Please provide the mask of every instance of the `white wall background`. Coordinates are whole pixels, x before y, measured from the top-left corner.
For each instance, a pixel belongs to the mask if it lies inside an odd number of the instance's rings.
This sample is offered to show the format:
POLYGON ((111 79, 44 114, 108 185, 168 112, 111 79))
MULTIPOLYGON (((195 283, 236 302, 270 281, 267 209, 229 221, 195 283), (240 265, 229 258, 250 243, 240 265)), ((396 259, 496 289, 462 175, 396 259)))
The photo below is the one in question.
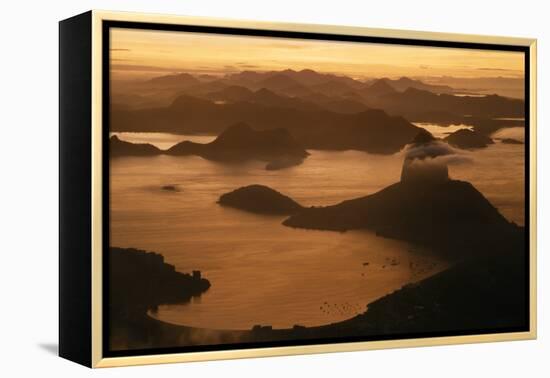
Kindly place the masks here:
POLYGON ((550 42, 549 12, 544 1, 466 0, 365 1, 337 0, 327 1, 271 0, 196 0, 121 0, 48 2, 50 1, 2 1, 0 16, 1 40, 0 101, 0 152, 1 156, 0 193, 0 281, 0 375, 5 377, 28 376, 59 376, 76 377, 94 374, 98 376, 165 377, 200 376, 323 377, 346 373, 363 376, 482 377, 543 377, 549 374, 550 337, 547 303, 550 271, 548 266, 549 190, 550 135, 548 125, 550 42), (58 156, 58 109, 58 21, 90 9, 120 10, 305 23, 318 23, 465 33, 535 37, 539 39, 538 79, 539 129, 539 340, 533 341, 331 354, 111 369, 92 372, 55 356, 57 338, 58 156))

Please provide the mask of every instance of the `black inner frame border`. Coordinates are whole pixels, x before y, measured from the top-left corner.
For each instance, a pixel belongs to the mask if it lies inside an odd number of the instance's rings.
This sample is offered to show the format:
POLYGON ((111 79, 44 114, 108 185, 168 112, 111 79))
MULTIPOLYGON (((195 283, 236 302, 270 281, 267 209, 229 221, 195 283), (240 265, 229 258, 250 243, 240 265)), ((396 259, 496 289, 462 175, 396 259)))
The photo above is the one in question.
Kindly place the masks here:
POLYGON ((102 143, 104 147, 102 151, 102 210, 103 250, 102 268, 103 274, 102 303, 102 317, 103 321, 102 338, 102 358, 119 357, 230 350, 312 345, 391 340, 420 339, 425 338, 507 333, 514 332, 526 332, 530 330, 530 179, 530 132, 531 128, 530 109, 530 81, 531 77, 530 64, 530 46, 506 45, 487 43, 478 43, 383 37, 304 32, 226 27, 187 25, 105 20, 102 23, 102 126, 102 143), (265 342, 245 343, 141 349, 135 349, 120 351, 112 351, 109 347, 110 326, 109 321, 109 274, 109 261, 107 253, 110 243, 110 178, 109 161, 110 103, 110 28, 116 28, 158 31, 168 31, 257 37, 371 43, 411 46, 455 48, 500 51, 524 52, 524 64, 525 142, 524 146, 525 210, 525 243, 526 273, 525 277, 526 297, 525 310, 527 321, 524 327, 489 329, 453 330, 434 332, 379 335, 371 337, 367 336, 326 338, 302 340, 288 340, 265 342))

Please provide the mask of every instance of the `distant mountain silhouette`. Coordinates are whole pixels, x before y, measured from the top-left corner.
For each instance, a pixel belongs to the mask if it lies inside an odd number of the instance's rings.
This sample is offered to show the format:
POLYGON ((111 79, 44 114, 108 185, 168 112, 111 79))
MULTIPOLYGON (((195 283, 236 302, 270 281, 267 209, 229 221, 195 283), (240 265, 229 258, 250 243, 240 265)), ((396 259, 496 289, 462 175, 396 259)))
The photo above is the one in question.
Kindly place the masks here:
POLYGON ((219 79, 219 76, 210 74, 201 74, 197 75, 197 77, 198 79, 204 82, 209 82, 214 81, 219 79))
MULTIPOLYGON (((476 97, 432 93, 425 88, 445 92, 445 86, 436 86, 406 77, 394 80, 388 78, 365 82, 346 77, 307 70, 296 71, 288 69, 280 71, 261 72, 247 71, 202 81, 188 74, 169 75, 150 80, 162 83, 182 82, 180 94, 168 105, 145 108, 143 104, 149 101, 165 102, 171 97, 164 92, 153 89, 144 98, 136 93, 132 101, 134 105, 125 107, 119 104, 111 108, 111 130, 116 131, 188 133, 205 133, 218 134, 229 125, 244 121, 259 130, 285 127, 305 148, 318 149, 355 149, 376 153, 393 153, 400 150, 417 132, 413 125, 403 126, 404 119, 417 122, 435 122, 445 124, 471 124, 480 133, 487 135, 503 127, 521 126, 524 121, 494 119, 505 117, 523 118, 524 102, 495 95, 476 97), (378 116, 375 109, 384 109, 386 117, 378 116)), ((124 96, 117 95, 119 100, 123 100, 124 96)))
POLYGON ((324 73, 320 73, 310 69, 306 69, 298 71, 290 69, 285 70, 264 72, 245 71, 238 73, 225 76, 221 81, 229 85, 233 85, 242 86, 255 91, 262 88, 268 89, 279 95, 283 95, 293 97, 303 97, 317 93, 326 95, 335 99, 347 93, 351 93, 364 87, 365 83, 347 76, 324 73))
POLYGON ((248 87, 266 78, 274 73, 257 72, 249 70, 246 70, 236 73, 229 74, 225 76, 224 80, 231 85, 240 85, 248 87))
POLYGON ((391 154, 399 151, 421 130, 401 117, 389 117, 384 111, 371 109, 360 113, 342 115, 342 123, 324 125, 322 119, 318 122, 315 129, 303 134, 298 137, 307 148, 341 150, 351 149, 383 154, 391 154))
POLYGON ((233 85, 228 83, 224 80, 219 78, 214 80, 204 81, 200 82, 199 84, 182 88, 176 92, 174 94, 173 98, 176 98, 181 95, 190 95, 196 97, 200 97, 205 96, 213 92, 220 91, 233 85))
POLYGON ((362 87, 364 83, 347 76, 327 73, 322 73, 309 69, 304 69, 299 71, 289 70, 282 71, 292 78, 300 83, 304 85, 310 86, 317 85, 327 82, 340 82, 352 88, 356 89, 362 87))
MULTIPOLYGON (((348 76, 317 72, 310 69, 299 70, 285 69, 286 70, 265 72, 245 71, 221 76, 209 75, 192 75, 184 73, 165 75, 142 82, 113 82, 113 102, 122 108, 133 109, 165 105, 180 95, 203 97, 216 101, 226 101, 222 98, 208 97, 212 93, 236 86, 245 88, 255 92, 263 88, 282 96, 303 98, 318 95, 325 95, 334 101, 353 100, 357 103, 349 106, 331 108, 327 106, 327 110, 346 113, 365 110, 356 105, 362 103, 369 108, 381 108, 394 115, 399 115, 416 122, 444 122, 459 123, 467 115, 489 119, 502 116, 504 107, 498 104, 502 98, 493 100, 491 96, 476 98, 467 96, 462 99, 453 97, 437 99, 419 99, 422 106, 418 107, 416 103, 409 101, 417 98, 409 93, 405 96, 397 96, 411 90, 429 91, 432 95, 453 93, 457 91, 446 85, 431 84, 407 77, 396 79, 385 78, 366 81, 357 80, 348 76), (394 94, 392 98, 385 97, 394 94)), ((522 113, 521 107, 522 100, 516 100, 505 113, 509 116, 522 113)), ((243 100, 239 94, 225 94, 232 102, 243 100)), ((505 122, 497 128, 506 127, 509 122, 505 122)), ((498 125, 489 125, 493 129, 498 125)), ((485 127, 489 124, 483 121, 485 127)), ((502 89, 503 82, 498 88, 502 89)))
POLYGON ((294 104, 293 108, 315 110, 313 109, 321 110, 325 110, 336 113, 350 114, 359 113, 368 110, 369 108, 364 102, 363 97, 354 91, 346 92, 338 96, 331 96, 316 92, 297 98, 293 98, 294 101, 299 101, 296 103, 302 105, 299 107, 294 104), (305 103, 309 106, 304 106, 305 103))
POLYGON ((299 163, 309 155, 293 138, 286 129, 255 130, 245 123, 239 123, 229 127, 223 132, 213 141, 206 144, 202 144, 186 141, 177 144, 166 151, 167 154, 174 155, 197 155, 211 160, 230 161, 253 159, 268 161, 285 157, 293 158, 299 163))
POLYGON ((253 94, 253 91, 245 87, 235 85, 231 85, 220 90, 209 93, 205 97, 213 101, 220 101, 235 102, 248 100, 253 94))
POLYGON ((180 73, 178 74, 174 74, 157 77, 150 79, 147 83, 155 86, 170 87, 187 87, 200 84, 201 81, 196 78, 192 75, 187 73, 180 73))
POLYGON ((128 156, 151 156, 160 154, 162 151, 155 146, 151 144, 142 144, 132 143, 120 140, 116 135, 110 137, 109 141, 110 155, 111 157, 128 156))
POLYGON ((453 88, 449 86, 443 85, 435 85, 426 83, 422 81, 413 79, 406 77, 402 77, 398 79, 391 79, 385 78, 379 80, 384 80, 389 85, 397 91, 402 92, 410 88, 428 91, 432 92, 437 94, 442 93, 450 94, 454 92, 453 88))
POLYGON ((369 98, 374 98, 385 95, 394 93, 396 92, 395 88, 388 83, 390 79, 378 79, 380 80, 375 80, 372 84, 362 89, 360 92, 364 97, 369 98))
POLYGON ((336 81, 344 83, 353 88, 358 88, 364 85, 364 83, 344 75, 338 75, 326 73, 322 73, 309 69, 305 69, 298 71, 291 69, 287 69, 279 71, 258 72, 254 71, 243 71, 239 73, 231 74, 226 76, 225 79, 228 83, 253 87, 258 85, 262 80, 265 80, 274 76, 282 75, 293 80, 294 82, 302 85, 308 87, 331 81, 336 81))
POLYGON ((312 92, 312 90, 305 86, 299 83, 295 80, 291 78, 287 75, 283 73, 277 73, 257 82, 254 86, 256 89, 265 88, 275 92, 293 96, 302 96, 312 92))
POLYGON ((274 92, 270 90, 265 88, 261 88, 252 94, 246 101, 271 107, 285 108, 301 110, 318 111, 322 109, 320 107, 312 103, 303 100, 303 99, 295 97, 290 97, 283 95, 279 95, 274 92))
POLYGON ((353 88, 346 83, 340 80, 332 80, 313 85, 309 87, 313 92, 318 93, 324 94, 332 97, 337 96, 344 95, 342 94, 353 92, 353 88))
POLYGON ((401 115, 412 121, 421 121, 425 120, 427 114, 433 113, 438 114, 445 112, 448 114, 453 114, 459 117, 469 116, 489 118, 504 117, 524 117, 524 102, 520 100, 507 98, 496 95, 492 95, 480 97, 460 96, 455 96, 447 94, 435 94, 428 91, 413 88, 409 88, 402 92, 391 93, 370 100, 370 106, 382 108, 391 114, 401 115))
POLYGON ((304 69, 300 71, 296 71, 291 69, 288 69, 281 72, 290 77, 301 84, 309 86, 320 84, 329 80, 333 79, 332 75, 330 76, 320 73, 310 69, 304 69))
MULTIPOLYGON (((204 96, 206 98, 213 101, 218 102, 230 103, 245 102, 262 105, 270 107, 285 108, 292 109, 317 111, 328 108, 324 106, 322 107, 314 103, 303 98, 285 96, 287 95, 278 94, 266 88, 261 88, 255 91, 253 91, 247 88, 234 85, 211 93, 204 96)), ((361 105, 361 110, 366 110, 365 106, 361 105)))
POLYGON ((249 185, 251 186, 242 187, 231 192, 222 195, 219 199, 218 203, 222 205, 236 208, 256 213, 271 214, 281 214, 285 215, 294 214, 303 207, 290 198, 266 186, 260 185, 249 185))
MULTIPOLYGON (((183 95, 176 98, 170 106, 160 108, 132 110, 119 109, 112 112, 111 130, 115 131, 191 133, 216 133, 235 123, 244 122, 251 125, 258 130, 279 128, 284 126, 297 141, 306 148, 321 149, 354 149, 377 153, 393 153, 398 151, 415 136, 419 129, 400 117, 391 117, 381 110, 367 110, 359 113, 345 114, 323 110, 311 110, 295 108, 271 106, 248 102, 238 102, 218 105, 209 100, 183 95)), ((267 93, 263 90, 260 95, 267 93)))
POLYGON ((260 72, 246 71, 236 74, 230 75, 224 80, 230 85, 235 85, 244 86, 255 91, 263 87, 280 95, 295 96, 301 97, 316 93, 324 94, 331 97, 336 97, 346 93, 352 92, 365 86, 365 83, 342 75, 327 74, 321 73, 308 69, 297 71, 290 69, 280 71, 260 72))
POLYGON ((460 129, 451 134, 443 139, 453 146, 464 149, 469 149, 482 148, 494 143, 492 139, 485 135, 478 132, 465 129, 460 129))
POLYGON ((369 110, 369 108, 363 103, 350 98, 343 98, 339 99, 332 99, 326 102, 321 105, 324 109, 337 113, 350 114, 354 114, 369 110))

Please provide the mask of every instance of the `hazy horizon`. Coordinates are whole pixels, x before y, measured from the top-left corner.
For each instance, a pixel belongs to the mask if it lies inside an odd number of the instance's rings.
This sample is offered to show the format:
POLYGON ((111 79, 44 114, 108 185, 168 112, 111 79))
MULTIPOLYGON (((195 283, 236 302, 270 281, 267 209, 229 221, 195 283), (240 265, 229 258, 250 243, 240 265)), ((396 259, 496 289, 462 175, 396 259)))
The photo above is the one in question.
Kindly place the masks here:
POLYGON ((523 78, 524 66, 523 53, 467 49, 347 42, 223 35, 198 33, 120 29, 115 28, 111 33, 111 43, 112 73, 118 76, 130 76, 135 77, 180 72, 212 74, 219 75, 247 70, 264 72, 288 69, 296 70, 311 69, 319 72, 345 75, 357 79, 363 79, 384 77, 397 78, 402 76, 417 77, 494 78, 500 77, 523 78))

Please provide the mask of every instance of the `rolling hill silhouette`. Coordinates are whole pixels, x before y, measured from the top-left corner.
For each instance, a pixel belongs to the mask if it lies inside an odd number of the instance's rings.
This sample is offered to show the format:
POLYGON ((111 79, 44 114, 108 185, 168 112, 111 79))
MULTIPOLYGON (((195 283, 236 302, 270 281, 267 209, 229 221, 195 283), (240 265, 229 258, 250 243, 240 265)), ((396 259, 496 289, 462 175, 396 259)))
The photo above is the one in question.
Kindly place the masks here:
POLYGON ((388 83, 389 79, 380 79, 374 81, 371 85, 364 88, 360 91, 361 95, 368 99, 377 98, 377 97, 395 93, 396 92, 395 88, 388 83))
POLYGON ((439 85, 429 84, 422 81, 413 79, 406 77, 402 77, 398 79, 391 79, 387 78, 379 79, 384 81, 390 86, 397 91, 401 92, 405 91, 410 88, 428 91, 435 93, 444 93, 451 94, 455 91, 452 87, 445 85, 439 85))
POLYGON ((296 213, 303 207, 295 201, 275 190, 263 185, 249 185, 251 186, 242 187, 228 193, 223 194, 219 199, 218 203, 221 205, 235 208, 255 213, 287 215, 296 213))
POLYGON ((175 99, 170 106, 150 109, 129 110, 125 109, 114 109, 111 118, 111 131, 117 131, 191 133, 218 133, 229 125, 244 122, 259 130, 273 129, 284 126, 297 141, 306 148, 319 149, 353 149, 376 153, 393 153, 399 151, 420 129, 400 117, 391 117, 381 110, 368 110, 352 114, 344 114, 322 110, 318 111, 274 106, 248 102, 238 102, 218 105, 208 100, 183 95, 175 99))
POLYGON ((512 99, 495 95, 491 95, 482 97, 460 96, 455 96, 447 94, 435 94, 428 91, 413 88, 409 88, 403 92, 397 92, 384 95, 371 100, 370 106, 382 108, 391 114, 401 115, 412 121, 417 121, 419 116, 424 121, 427 113, 435 113, 435 114, 444 112, 462 117, 466 115, 470 116, 486 118, 507 117, 524 117, 524 103, 522 100, 512 99))
POLYGON ((184 141, 175 145, 166 151, 165 154, 176 155, 197 155, 211 160, 228 161, 235 161, 253 159, 268 161, 284 158, 293 158, 298 164, 309 155, 293 138, 286 129, 255 130, 245 123, 239 123, 229 127, 223 132, 212 142, 205 144, 196 143, 188 141, 184 141))
POLYGON ((266 88, 261 88, 256 91, 250 90, 244 87, 236 86, 232 86, 210 93, 204 96, 209 100, 227 103, 246 102, 273 107, 312 111, 321 111, 326 110, 337 113, 352 114, 367 110, 369 109, 361 100, 357 100, 353 93, 346 93, 341 96, 332 97, 317 93, 299 97, 291 97, 284 95, 278 94, 266 88))
POLYGON ((306 95, 312 92, 312 90, 305 86, 299 83, 295 80, 291 78, 287 75, 283 73, 277 73, 259 81, 252 86, 257 89, 265 88, 275 92, 287 95, 294 96, 299 96, 306 95))
POLYGON ((116 135, 110 137, 109 141, 110 155, 111 157, 128 156, 151 156, 159 154, 163 152, 155 146, 151 144, 145 143, 142 144, 132 143, 120 140, 116 135))
MULTIPOLYGON (((151 107, 166 104, 180 95, 209 98, 215 101, 224 100, 208 97, 212 93, 236 86, 255 91, 265 88, 278 95, 292 97, 309 97, 319 95, 329 96, 334 101, 345 99, 352 99, 371 108, 381 108, 392 114, 404 116, 412 121, 436 122, 445 114, 444 121, 457 123, 465 114, 486 118, 500 117, 505 113, 505 117, 522 117, 521 100, 512 100, 501 96, 469 97, 450 96, 456 90, 446 85, 432 84, 407 77, 396 79, 384 78, 365 81, 354 79, 348 76, 317 72, 310 69, 299 70, 285 69, 286 70, 265 72, 247 71, 220 76, 208 75, 193 75, 186 73, 171 74, 153 78, 143 82, 125 83, 114 82, 113 102, 122 107, 133 108, 144 108, 148 102, 151 107), (442 93, 442 98, 432 97, 422 97, 417 91, 430 93, 436 96, 442 93), (502 106, 507 100, 512 101, 502 106), (510 109, 504 112, 507 105, 510 109)), ((354 109, 348 107, 345 112, 365 110, 358 107, 354 109)), ((236 92, 231 101, 243 99, 236 92)))
POLYGON ((201 81, 190 74, 186 73, 177 73, 179 74, 163 75, 165 76, 155 77, 147 81, 147 84, 150 84, 156 87, 188 87, 198 85, 201 81))
POLYGON ((248 88, 236 85, 232 85, 223 88, 217 91, 211 92, 204 96, 213 101, 221 101, 232 102, 245 101, 251 98, 254 92, 249 89, 248 88))
POLYGON ((469 149, 482 148, 495 143, 490 137, 476 131, 472 131, 467 129, 461 129, 454 132, 448 136, 443 139, 451 145, 460 148, 465 149, 469 149))

